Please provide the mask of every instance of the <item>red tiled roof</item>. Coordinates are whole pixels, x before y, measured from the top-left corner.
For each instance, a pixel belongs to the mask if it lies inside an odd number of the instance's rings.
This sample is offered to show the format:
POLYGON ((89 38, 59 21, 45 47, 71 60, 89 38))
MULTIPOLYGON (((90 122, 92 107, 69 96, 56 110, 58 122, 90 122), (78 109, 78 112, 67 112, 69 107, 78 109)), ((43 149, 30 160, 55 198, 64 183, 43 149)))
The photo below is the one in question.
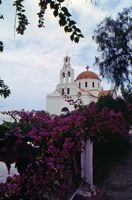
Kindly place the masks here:
POLYGON ((111 90, 103 90, 99 92, 98 97, 99 98, 101 96, 113 95, 113 92, 115 91, 111 90))
POLYGON ((90 79, 98 79, 99 81, 99 78, 97 74, 91 71, 85 71, 81 73, 77 76, 76 80, 85 79, 89 78, 90 79))
POLYGON ((81 90, 83 92, 87 92, 85 89, 81 88, 78 89, 81 90))
POLYGON ((91 96, 92 96, 97 98, 98 97, 94 95, 89 91, 82 88, 79 88, 79 90, 88 94, 91 96))

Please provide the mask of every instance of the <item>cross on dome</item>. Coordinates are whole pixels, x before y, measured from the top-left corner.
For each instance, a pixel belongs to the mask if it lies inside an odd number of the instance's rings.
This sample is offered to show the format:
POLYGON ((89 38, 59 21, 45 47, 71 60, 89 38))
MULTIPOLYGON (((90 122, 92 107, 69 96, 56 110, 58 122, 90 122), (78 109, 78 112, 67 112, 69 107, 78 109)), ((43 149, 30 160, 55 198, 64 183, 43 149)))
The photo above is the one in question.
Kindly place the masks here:
POLYGON ((86 66, 87 72, 89 70, 89 66, 86 66))

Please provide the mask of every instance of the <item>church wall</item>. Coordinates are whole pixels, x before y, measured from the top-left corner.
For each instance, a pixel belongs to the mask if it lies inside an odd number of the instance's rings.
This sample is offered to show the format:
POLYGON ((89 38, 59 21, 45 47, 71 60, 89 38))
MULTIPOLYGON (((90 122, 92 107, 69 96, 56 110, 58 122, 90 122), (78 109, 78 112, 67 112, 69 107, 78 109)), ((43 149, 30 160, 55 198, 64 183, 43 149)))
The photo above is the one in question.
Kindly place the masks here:
POLYGON ((46 100, 46 104, 47 112, 51 113, 49 114, 54 114, 59 115, 63 113, 61 111, 63 107, 67 107, 69 110, 70 111, 74 110, 74 106, 69 104, 62 96, 56 97, 58 96, 54 96, 50 97, 47 97, 46 100))
POLYGON ((91 96, 86 95, 82 95, 82 97, 81 97, 84 105, 87 105, 94 101, 95 102, 97 102, 98 99, 91 96))
POLYGON ((77 87, 76 87, 75 83, 67 84, 69 83, 65 84, 59 84, 58 83, 57 88, 60 94, 62 94, 62 88, 65 95, 70 95, 72 94, 73 95, 77 95, 78 91, 77 87), (69 94, 68 94, 67 90, 68 92, 68 87, 69 89, 69 94))
POLYGON ((93 90, 97 89, 100 90, 101 89, 100 84, 101 81, 97 79, 83 79, 79 80, 76 80, 76 86, 81 88, 89 90, 93 90), (87 86, 86 88, 86 84, 87 82, 87 86))

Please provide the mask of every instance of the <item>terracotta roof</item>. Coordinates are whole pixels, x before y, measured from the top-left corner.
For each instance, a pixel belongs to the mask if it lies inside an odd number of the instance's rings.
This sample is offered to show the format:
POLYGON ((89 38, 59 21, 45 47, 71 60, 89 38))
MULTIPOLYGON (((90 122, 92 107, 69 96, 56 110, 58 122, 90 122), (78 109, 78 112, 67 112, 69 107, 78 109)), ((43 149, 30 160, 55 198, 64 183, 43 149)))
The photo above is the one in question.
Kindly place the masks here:
POLYGON ((78 89, 81 90, 83 92, 87 92, 85 89, 81 88, 78 89))
POLYGON ((87 93, 91 95, 93 97, 99 98, 90 92, 88 90, 87 93))
POLYGON ((77 76, 76 80, 85 79, 89 78, 90 79, 98 79, 99 81, 99 78, 97 74, 91 71, 85 71, 81 73, 77 76))
POLYGON ((90 91, 80 88, 78 88, 79 90, 90 95, 91 96, 98 98, 97 96, 93 95, 90 91))
POLYGON ((101 96, 113 95, 114 91, 112 90, 103 90, 99 92, 98 97, 99 98, 101 96))

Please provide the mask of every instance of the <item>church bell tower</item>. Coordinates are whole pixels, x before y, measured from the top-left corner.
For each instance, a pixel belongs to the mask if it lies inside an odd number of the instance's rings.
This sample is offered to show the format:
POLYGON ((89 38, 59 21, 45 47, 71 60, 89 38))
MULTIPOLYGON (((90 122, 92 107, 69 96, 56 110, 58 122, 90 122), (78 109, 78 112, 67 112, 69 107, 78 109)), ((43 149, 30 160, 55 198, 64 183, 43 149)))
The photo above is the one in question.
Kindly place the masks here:
POLYGON ((74 81, 74 71, 71 67, 70 61, 70 57, 66 56, 65 58, 64 56, 64 62, 63 67, 60 72, 60 84, 64 84, 73 83, 74 81))

